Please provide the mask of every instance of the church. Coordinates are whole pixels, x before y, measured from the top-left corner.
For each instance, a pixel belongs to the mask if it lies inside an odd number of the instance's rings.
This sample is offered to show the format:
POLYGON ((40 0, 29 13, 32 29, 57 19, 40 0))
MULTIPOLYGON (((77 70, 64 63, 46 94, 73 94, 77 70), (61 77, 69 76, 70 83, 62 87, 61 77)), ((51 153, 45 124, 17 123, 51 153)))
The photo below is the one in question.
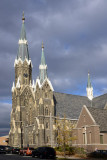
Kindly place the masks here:
POLYGON ((93 88, 91 84, 90 78, 90 74, 88 72, 88 81, 86 90, 87 92, 87 97, 63 93, 55 92, 51 82, 48 77, 47 70, 47 65, 45 60, 44 47, 43 42, 42 45, 41 63, 39 66, 39 75, 35 83, 32 79, 32 62, 29 54, 28 45, 25 28, 25 18, 23 13, 21 33, 18 44, 19 44, 17 56, 14 63, 15 73, 15 82, 13 82, 12 91, 12 106, 10 126, 9 139, 9 145, 16 147, 25 147, 29 146, 34 147, 46 145, 56 146, 57 142, 56 129, 55 125, 57 117, 63 118, 64 114, 68 120, 72 121, 72 123, 77 124, 82 107, 85 105, 88 107, 92 107, 105 108, 107 100, 107 96, 100 96, 93 99, 93 88))

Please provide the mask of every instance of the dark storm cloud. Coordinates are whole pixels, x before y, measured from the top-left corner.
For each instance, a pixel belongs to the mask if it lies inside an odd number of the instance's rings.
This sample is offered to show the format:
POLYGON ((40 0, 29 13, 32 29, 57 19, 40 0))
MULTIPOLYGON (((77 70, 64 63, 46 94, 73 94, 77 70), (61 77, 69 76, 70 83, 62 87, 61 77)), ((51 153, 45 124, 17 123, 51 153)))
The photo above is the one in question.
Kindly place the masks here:
MULTIPOLYGON (((26 19, 25 23, 27 38, 28 40, 30 57, 31 57, 33 65, 33 79, 35 80, 39 73, 39 68, 41 52, 41 43, 43 40, 45 47, 45 52, 46 62, 48 66, 48 74, 51 81, 53 85, 55 91, 70 93, 75 94, 86 95, 87 72, 90 71, 93 87, 94 85, 94 95, 99 95, 107 92, 107 70, 106 72, 107 65, 106 61, 107 59, 107 10, 106 8, 107 4, 107 0, 66 0, 56 0, 52 1, 48 0, 20 0, 16 1, 12 0, 4 0, 0 2, 0 100, 1 104, 0 108, 4 115, 10 113, 6 110, 7 104, 2 103, 11 100, 11 90, 12 84, 14 80, 14 60, 17 54, 18 46, 18 41, 20 36, 21 24, 21 16, 24 9, 26 19), (3 110, 3 105, 5 106, 3 110)), ((0 128, 7 128, 4 130, 8 130, 8 124, 5 122, 9 121, 8 115, 4 121, 4 124, 0 123, 0 128)))
POLYGON ((10 126, 10 118, 11 108, 11 104, 5 103, 0 103, 0 136, 4 135, 8 135, 10 126))

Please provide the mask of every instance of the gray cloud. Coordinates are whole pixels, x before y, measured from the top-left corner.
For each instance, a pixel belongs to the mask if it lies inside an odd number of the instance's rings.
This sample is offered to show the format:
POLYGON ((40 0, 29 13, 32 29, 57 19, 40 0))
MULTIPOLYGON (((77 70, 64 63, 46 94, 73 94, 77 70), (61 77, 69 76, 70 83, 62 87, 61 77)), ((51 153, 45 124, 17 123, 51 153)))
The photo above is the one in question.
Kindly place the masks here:
POLYGON ((4 135, 8 135, 10 126, 10 116, 11 108, 11 104, 5 103, 0 103, 0 110, 1 108, 0 113, 0 136, 4 135))

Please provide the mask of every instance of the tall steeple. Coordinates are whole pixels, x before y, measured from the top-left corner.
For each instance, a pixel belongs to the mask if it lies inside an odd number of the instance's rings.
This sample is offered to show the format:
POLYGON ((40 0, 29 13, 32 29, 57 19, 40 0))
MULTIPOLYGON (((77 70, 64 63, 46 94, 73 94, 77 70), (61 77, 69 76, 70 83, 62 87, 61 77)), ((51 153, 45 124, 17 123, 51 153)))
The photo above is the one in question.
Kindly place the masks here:
POLYGON ((32 83, 32 63, 30 58, 29 60, 28 44, 26 37, 25 24, 25 20, 24 13, 23 11, 22 21, 22 25, 20 37, 19 41, 19 45, 17 57, 15 60, 14 66, 15 68, 15 86, 29 85, 31 80, 32 83))
POLYGON ((41 63, 39 67, 40 73, 39 77, 40 79, 40 83, 42 84, 44 80, 48 77, 47 74, 47 66, 45 62, 44 48, 43 41, 42 44, 42 52, 41 59, 41 63))
POLYGON ((91 101, 93 98, 93 88, 91 84, 90 75, 88 71, 88 79, 86 91, 87 91, 87 96, 91 101))
POLYGON ((23 11, 22 21, 22 25, 20 37, 19 42, 19 46, 17 58, 18 60, 20 58, 23 62, 25 59, 29 60, 29 56, 28 47, 28 43, 26 37, 25 24, 25 20, 24 13, 23 11))

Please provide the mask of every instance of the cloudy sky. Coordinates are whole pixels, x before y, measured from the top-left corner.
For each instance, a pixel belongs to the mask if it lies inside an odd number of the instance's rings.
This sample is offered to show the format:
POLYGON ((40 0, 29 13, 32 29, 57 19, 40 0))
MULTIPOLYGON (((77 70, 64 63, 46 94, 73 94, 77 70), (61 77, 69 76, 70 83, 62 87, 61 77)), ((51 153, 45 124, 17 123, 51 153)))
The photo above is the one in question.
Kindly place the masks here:
POLYGON ((44 41, 46 62, 48 66, 48 76, 51 81, 55 91, 79 95, 86 95, 87 75, 90 70, 91 79, 94 90, 94 97, 102 94, 107 93, 107 0, 41 0, 17 0, 19 1, 11 0, 0 0, 0 135, 4 135, 8 134, 10 120, 11 102, 11 90, 12 84, 14 80, 14 61, 17 54, 18 46, 18 42, 20 35, 22 20, 21 20, 23 10, 25 13, 25 23, 27 38, 29 46, 29 52, 33 65, 33 78, 35 81, 39 73, 39 68, 41 53, 41 45, 42 41, 44 41))

